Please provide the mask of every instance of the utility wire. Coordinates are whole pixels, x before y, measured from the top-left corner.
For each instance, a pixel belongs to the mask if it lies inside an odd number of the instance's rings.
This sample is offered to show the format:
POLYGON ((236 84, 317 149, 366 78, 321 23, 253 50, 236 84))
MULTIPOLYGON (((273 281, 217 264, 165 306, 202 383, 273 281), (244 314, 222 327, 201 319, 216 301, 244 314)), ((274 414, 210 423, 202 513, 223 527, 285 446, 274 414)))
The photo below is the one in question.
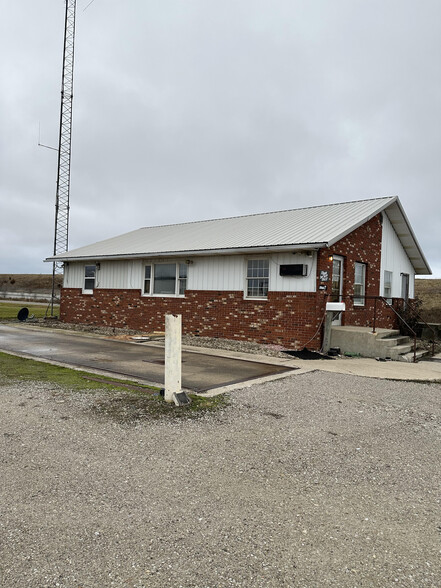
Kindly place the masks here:
POLYGON ((95 1, 93 0, 91 0, 83 10, 84 13, 90 5, 95 1))

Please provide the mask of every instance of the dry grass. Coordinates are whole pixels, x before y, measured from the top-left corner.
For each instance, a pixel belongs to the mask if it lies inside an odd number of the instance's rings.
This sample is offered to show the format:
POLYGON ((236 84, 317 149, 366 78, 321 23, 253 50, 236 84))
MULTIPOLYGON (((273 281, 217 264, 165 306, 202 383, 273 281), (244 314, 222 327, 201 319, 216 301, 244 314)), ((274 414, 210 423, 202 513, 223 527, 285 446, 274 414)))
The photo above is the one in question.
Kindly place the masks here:
MULTIPOLYGON (((9 292, 19 292, 46 293, 51 292, 52 286, 52 274, 0 274, 0 291, 9 292)), ((62 276, 56 276, 56 283, 59 288, 62 283, 62 276)))
POLYGON ((422 316, 427 322, 434 323, 441 323, 441 279, 417 279, 415 282, 415 295, 422 300, 422 316))

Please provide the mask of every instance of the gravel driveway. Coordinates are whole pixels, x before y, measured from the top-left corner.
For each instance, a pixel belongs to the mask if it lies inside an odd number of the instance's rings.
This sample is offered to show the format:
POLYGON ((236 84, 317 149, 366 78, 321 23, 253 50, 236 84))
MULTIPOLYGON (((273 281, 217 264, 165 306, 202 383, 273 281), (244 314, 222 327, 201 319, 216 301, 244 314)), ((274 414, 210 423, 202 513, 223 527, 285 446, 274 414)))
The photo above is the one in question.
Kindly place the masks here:
POLYGON ((314 371, 237 391, 231 395, 229 406, 217 414, 191 421, 165 422, 140 420, 128 424, 95 409, 107 401, 102 393, 72 393, 44 383, 1 385, 1 455, 0 586, 7 588, 177 587, 194 588, 250 587, 441 587, 441 515, 440 452, 441 386, 387 381, 314 371))

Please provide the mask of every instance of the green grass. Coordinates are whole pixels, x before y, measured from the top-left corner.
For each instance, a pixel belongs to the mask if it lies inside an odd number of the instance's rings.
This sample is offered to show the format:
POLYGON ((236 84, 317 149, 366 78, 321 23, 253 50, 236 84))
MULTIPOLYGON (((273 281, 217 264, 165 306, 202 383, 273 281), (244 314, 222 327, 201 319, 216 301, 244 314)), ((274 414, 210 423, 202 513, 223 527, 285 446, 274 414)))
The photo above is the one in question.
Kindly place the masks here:
MULTIPOLYGON (((47 305, 34 305, 31 303, 24 301, 18 301, 16 302, 0 302, 0 320, 17 320, 17 315, 20 309, 25 307, 29 309, 29 316, 33 315, 37 318, 44 318, 47 310, 47 305)), ((54 305, 54 313, 58 315, 59 311, 59 307, 54 305)))
POLYGON ((186 418, 197 418, 205 414, 213 412, 228 405, 224 394, 213 397, 204 397, 190 394, 191 403, 183 407, 177 407, 173 404, 166 403, 159 394, 159 389, 152 386, 143 386, 136 382, 123 381, 49 364, 33 360, 18 357, 0 352, 0 386, 19 381, 35 381, 53 383, 65 390, 66 394, 71 390, 82 393, 93 393, 98 390, 109 393, 100 393, 91 409, 95 415, 124 423, 162 419, 171 420, 186 418), (134 389, 127 389, 128 384, 134 389))
MULTIPOLYGON (((82 371, 79 371, 47 363, 19 357, 0 352, 0 382, 6 383, 6 380, 23 381, 38 381, 54 383, 64 388, 77 391, 79 390, 116 389, 121 382, 107 377, 98 382, 94 379, 100 379, 99 376, 82 371), (89 380, 88 377, 93 377, 94 380, 89 380), (113 384, 107 384, 110 380, 113 384)), ((133 385, 141 386, 131 381, 133 385)))

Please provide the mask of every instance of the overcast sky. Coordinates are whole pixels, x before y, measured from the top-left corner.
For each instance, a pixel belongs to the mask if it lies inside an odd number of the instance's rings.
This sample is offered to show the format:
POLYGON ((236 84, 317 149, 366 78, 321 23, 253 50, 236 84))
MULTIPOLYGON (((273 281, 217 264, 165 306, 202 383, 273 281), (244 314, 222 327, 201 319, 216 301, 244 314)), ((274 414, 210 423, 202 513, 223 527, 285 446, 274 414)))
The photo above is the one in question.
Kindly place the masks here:
MULTIPOLYGON (((431 0, 93 0, 77 0, 71 183, 70 249, 145 226, 240 215, 398 194, 435 276, 441 279, 441 1, 431 0)), ((37 146, 38 141, 57 147, 65 0, 3 0, 0 30, 0 273, 51 273, 51 265, 41 261, 53 251, 56 152, 37 146)))

